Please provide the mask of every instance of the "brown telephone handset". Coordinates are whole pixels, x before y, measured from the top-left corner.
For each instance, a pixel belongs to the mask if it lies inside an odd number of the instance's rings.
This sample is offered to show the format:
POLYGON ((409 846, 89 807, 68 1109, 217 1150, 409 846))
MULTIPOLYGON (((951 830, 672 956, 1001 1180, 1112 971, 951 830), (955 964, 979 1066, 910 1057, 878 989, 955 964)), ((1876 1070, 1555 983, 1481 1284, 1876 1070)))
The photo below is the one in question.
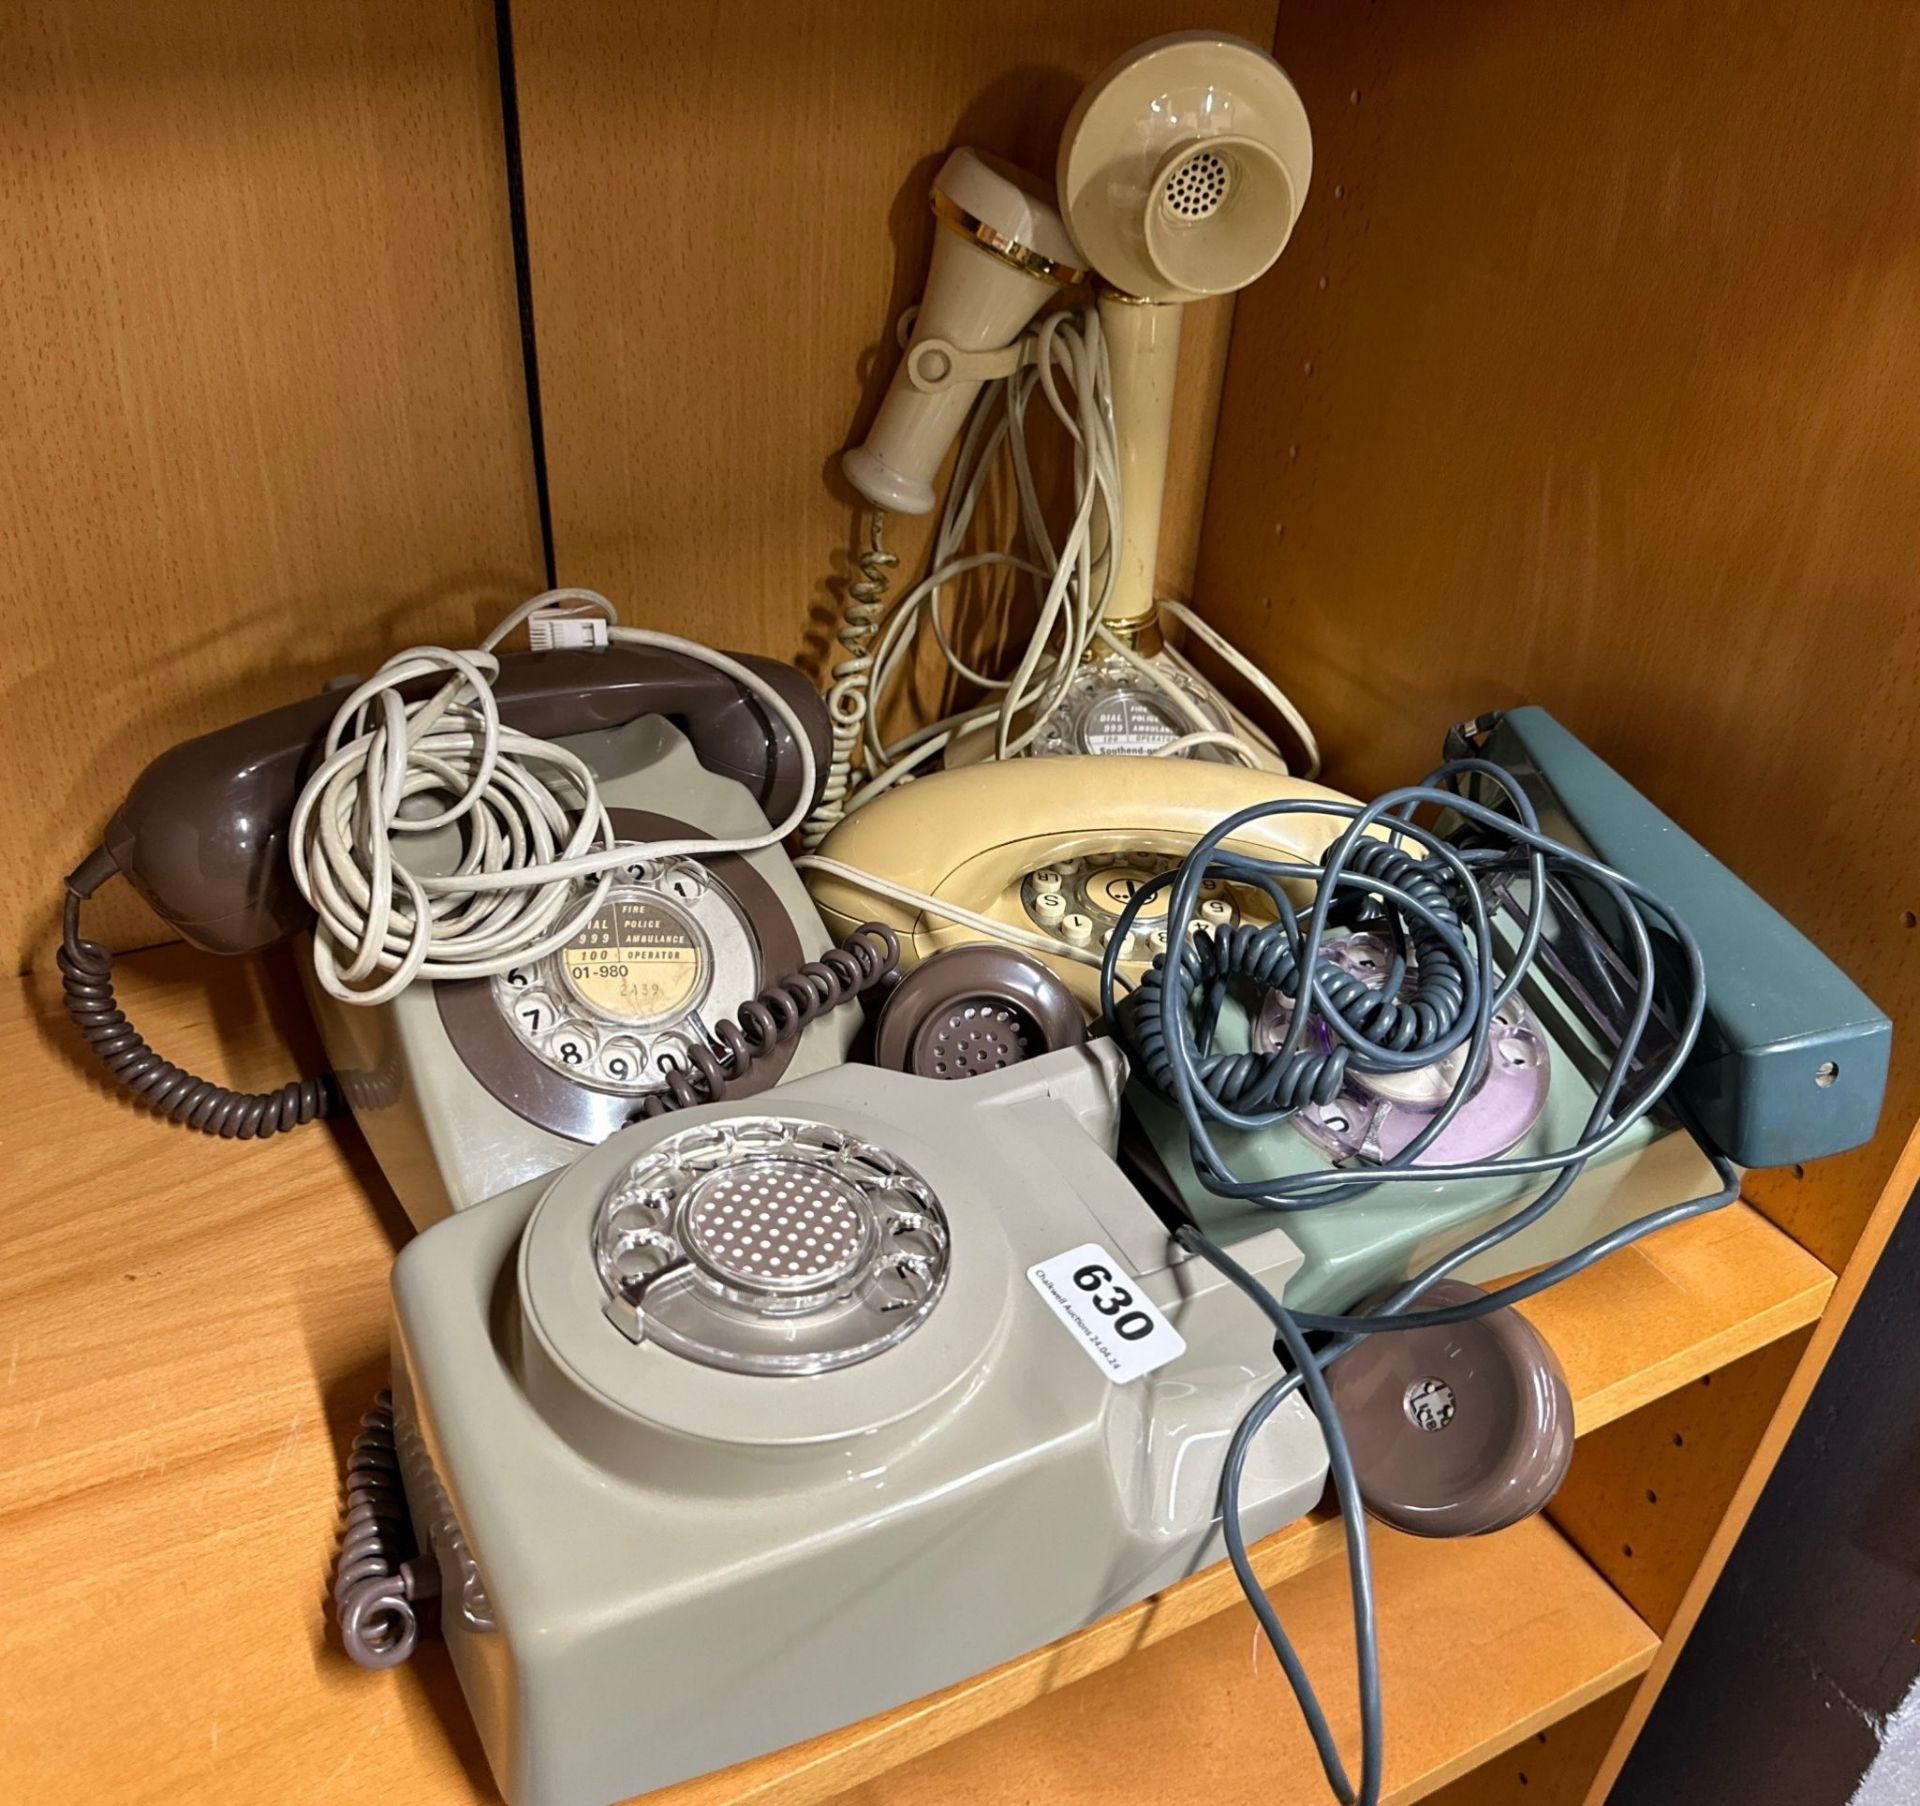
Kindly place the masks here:
MULTIPOLYGON (((490 688, 501 728, 555 743, 589 770, 618 842, 633 844, 600 904, 569 944, 492 976, 408 986, 384 1008, 351 1008, 311 986, 334 1072, 262 1093, 238 1093, 175 1067, 146 1045, 115 1004, 109 952, 79 935, 81 902, 117 871, 189 942, 217 953, 253 952, 315 925, 290 865, 290 823, 301 788, 322 761, 341 695, 315 696, 182 744, 161 755, 139 776, 97 850, 69 877, 62 965, 68 1012, 110 1071, 159 1114, 221 1136, 262 1137, 352 1105, 407 1209, 421 1222, 564 1163, 638 1112, 715 1046, 712 1030, 770 984, 821 958, 831 943, 780 847, 752 845, 800 804, 804 765, 823 771, 829 735, 823 700, 796 670, 766 659, 736 660, 785 704, 788 720, 729 673, 688 653, 615 643, 600 649, 501 654, 490 688), (650 847, 708 839, 749 847, 708 857, 648 858, 650 847), (811 760, 801 757, 792 727, 804 728, 811 760)), ((821 1020, 790 1037, 736 1089, 751 1090, 840 1058, 850 1026, 821 1020)), ((442 670, 397 692, 410 704, 433 692, 442 670)))
MULTIPOLYGON (((313 767, 341 697, 318 694, 180 744, 155 758, 142 772, 108 826, 102 848, 75 872, 84 897, 117 870, 162 918, 198 947, 230 955, 261 950, 310 925, 314 914, 294 884, 287 857, 286 829, 301 782, 313 767)), ((643 716, 665 718, 684 734, 705 769, 744 784, 769 819, 779 820, 796 801, 799 773, 790 731, 721 671, 671 652, 615 646, 595 651, 553 651, 502 655, 494 691, 504 723, 542 740, 619 727, 643 716)), ((801 673, 771 659, 734 655, 775 687, 805 723, 821 768, 830 738, 824 702, 801 673)))

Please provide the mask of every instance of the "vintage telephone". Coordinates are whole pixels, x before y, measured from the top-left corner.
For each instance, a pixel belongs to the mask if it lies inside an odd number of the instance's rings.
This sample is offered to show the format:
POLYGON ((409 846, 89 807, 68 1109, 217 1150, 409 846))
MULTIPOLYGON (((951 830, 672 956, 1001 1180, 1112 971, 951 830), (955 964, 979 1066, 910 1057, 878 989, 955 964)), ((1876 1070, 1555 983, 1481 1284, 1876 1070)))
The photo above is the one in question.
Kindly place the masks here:
MULTIPOLYGON (((253 951, 314 928, 314 909, 299 884, 352 886, 357 867, 328 861, 324 822, 304 848, 294 830, 316 775, 367 742, 352 731, 331 760, 328 734, 349 698, 316 695, 162 753, 139 777, 96 851, 70 879, 63 969, 68 1007, 81 1031, 122 1083, 171 1119, 227 1136, 269 1135, 349 1104, 410 1216, 422 1224, 569 1162, 675 1086, 702 1088, 706 1069, 739 1095, 841 1060, 855 1024, 832 1005, 876 976, 882 952, 871 936, 823 964, 830 942, 768 824, 802 809, 827 736, 820 699, 795 671, 768 660, 727 658, 659 635, 601 643, 599 610, 570 593, 517 610, 545 642, 571 636, 582 648, 481 656, 470 685, 392 773, 411 785, 392 858, 417 876, 463 871, 459 822, 422 823, 425 807, 459 793, 477 771, 490 712, 496 789, 479 806, 490 822, 508 822, 512 798, 535 795, 537 769, 557 771, 556 805, 576 803, 582 771, 606 823, 597 869, 558 879, 530 905, 541 934, 506 916, 528 951, 433 980, 449 956, 438 950, 418 983, 388 971, 371 1008, 352 995, 380 974, 322 984, 315 972, 341 966, 324 932, 306 969, 333 1072, 261 1095, 239 1094, 181 1071, 145 1045, 115 1005, 108 953, 78 935, 80 902, 115 870, 192 943, 223 954, 253 951)), ((386 694, 418 708, 465 655, 402 654, 368 690, 360 729, 382 721, 386 694)), ((549 837, 548 856, 579 853, 580 830, 513 822, 503 833, 549 837)), ((525 892, 456 894, 443 906, 457 925, 498 896, 504 915, 525 892)), ((369 800, 338 780, 346 840, 369 800)), ((409 939, 395 920, 383 938, 390 969, 409 939)))
MULTIPOLYGON (((938 948, 989 938, 1039 951, 1091 1010, 1097 1007, 1097 970, 1131 897, 1151 878, 1173 867, 1201 835, 1229 815, 1281 797, 1300 802, 1302 813, 1256 821, 1228 842, 1236 850, 1312 863, 1348 825, 1344 813, 1315 813, 1312 804, 1348 811, 1353 799, 1307 780, 1229 765, 1135 756, 987 762, 932 774, 876 799, 848 817, 800 866, 823 917, 835 931, 872 916, 900 934, 902 965, 909 968, 938 948)), ((1164 909, 1135 916, 1121 947, 1119 972, 1132 981, 1168 943, 1164 909)), ((1228 926, 1263 903, 1219 884, 1201 903, 1201 920, 1228 926)))
MULTIPOLYGON (((934 182, 935 244, 925 295, 872 431, 842 459, 847 478, 876 511, 849 591, 830 699, 836 732, 825 799, 808 832, 812 845, 843 815, 940 756, 950 766, 1017 754, 1184 754, 1286 771, 1275 744, 1164 642, 1152 586, 1167 468, 1181 310, 1187 302, 1245 287, 1282 251, 1307 192, 1312 150, 1305 112, 1289 80, 1264 50, 1218 33, 1190 32, 1156 40, 1120 59, 1082 94, 1059 145, 1059 208, 1038 179, 963 148, 951 154, 934 182), (1032 578, 1039 612, 1032 640, 989 701, 884 743, 874 706, 908 670, 923 625, 959 678, 984 680, 956 651, 941 615, 946 590, 970 573, 997 564, 1032 578), (936 476, 957 435, 961 442, 927 576, 889 609, 884 512, 931 510, 936 476), (1037 391, 1072 440, 1075 501, 1070 521, 1044 521, 1027 461, 1025 412, 1037 391), (967 552, 964 543, 990 464, 1002 451, 1013 463, 1021 516, 1021 551, 967 552), (1046 311, 1092 273, 1098 304, 1046 311)), ((1169 602, 1164 611, 1240 671, 1302 742, 1311 776, 1319 761, 1311 730, 1281 690, 1188 610, 1169 602)))
MULTIPOLYGON (((1208 1265, 1185 1258, 1113 1160, 1126 1062, 1113 1041, 1064 1048, 960 1084, 853 1065, 622 1130, 560 1175, 441 1222, 404 1249, 394 1268, 394 1396, 356 1453, 339 1595, 348 1646, 375 1665, 405 1659, 435 1572, 440 1620, 496 1779, 512 1806, 603 1806, 907 1702, 1097 1619, 1219 1558, 1219 1448, 1280 1371, 1259 1312, 1208 1265), (396 1466, 428 1565, 394 1543, 396 1466)), ((1290 1522, 1320 1497, 1327 1458, 1316 1420, 1297 1398, 1264 1421, 1240 1502, 1250 1535, 1290 1522)), ((1239 1254, 1277 1288, 1299 1261, 1278 1224, 1239 1254)))

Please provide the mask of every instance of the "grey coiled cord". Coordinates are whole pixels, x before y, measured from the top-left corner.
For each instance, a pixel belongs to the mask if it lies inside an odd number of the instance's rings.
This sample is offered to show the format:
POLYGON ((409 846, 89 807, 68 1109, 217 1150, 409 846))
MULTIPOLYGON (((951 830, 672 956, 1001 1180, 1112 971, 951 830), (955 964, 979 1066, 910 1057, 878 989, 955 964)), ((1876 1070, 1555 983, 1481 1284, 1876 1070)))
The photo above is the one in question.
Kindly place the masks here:
POLYGON ((347 1462, 346 1511, 334 1592, 344 1649, 358 1665, 376 1669, 396 1666, 408 1660, 416 1647, 420 1615, 415 1609, 439 1593, 438 1569, 432 1557, 417 1549, 401 1479, 391 1392, 383 1391, 363 1418, 347 1462))
POLYGON ((899 957, 898 935, 887 925, 868 921, 817 960, 808 961, 742 1005, 734 1018, 720 1022, 711 1032, 720 1049, 697 1045, 688 1054, 688 1066, 668 1068, 665 1090, 648 1093, 637 1112, 637 1119, 650 1119, 679 1109, 725 1098, 755 1065, 778 1047, 797 1039, 810 1023, 866 991, 896 969, 899 957))
POLYGON ((104 855, 96 852, 67 881, 63 940, 57 956, 67 1013, 96 1056, 139 1101, 170 1120, 222 1138, 261 1139, 343 1111, 345 1103, 334 1075, 292 1080, 269 1093, 242 1092, 194 1074, 159 1055, 136 1030, 117 1004, 111 976, 113 952, 79 935, 79 907, 103 878, 104 855))
MULTIPOLYGON (((1278 1211, 1332 1207, 1381 1186, 1538 1173, 1549 1181, 1535 1199, 1422 1269, 1366 1316, 1326 1315, 1291 1310, 1191 1223, 1175 1239, 1216 1266, 1268 1315, 1288 1364, 1230 1437, 1219 1493, 1229 1559, 1297 1700, 1331 1789, 1340 1801, 1376 1806, 1382 1789, 1385 1731, 1366 1528, 1343 1431, 1322 1374, 1367 1334, 1460 1322, 1523 1301, 1655 1230, 1721 1207, 1738 1195, 1738 1172, 1716 1155, 1717 1191, 1645 1214, 1525 1278, 1457 1307, 1412 1309, 1429 1286, 1545 1217, 1587 1166, 1654 1105, 1690 1055, 1704 1015, 1705 977, 1698 947, 1683 921, 1648 890, 1585 853, 1544 836, 1525 792, 1511 774, 1481 759, 1459 759, 1367 806, 1277 802, 1252 806, 1214 825, 1175 871, 1140 887, 1122 913, 1102 968, 1102 1006, 1185 1123, 1193 1168, 1211 1192, 1278 1211), (1481 885, 1524 875, 1536 899, 1554 872, 1575 872, 1605 896, 1635 978, 1629 1010, 1588 1120, 1574 1143, 1544 1154, 1459 1164, 1416 1164, 1469 1097, 1493 1017, 1532 965, 1544 912, 1534 907, 1501 976, 1481 885), (1355 1069, 1396 1070, 1467 1048, 1453 1091, 1425 1128, 1390 1160, 1320 1172, 1235 1174, 1213 1139, 1213 1123, 1258 1130, 1282 1120, 1290 1104, 1235 1105, 1230 1080, 1259 1097, 1234 1068, 1210 1065, 1212 1029, 1231 984, 1250 972, 1292 970, 1296 1008, 1276 1063, 1296 1057, 1310 1017, 1320 1016, 1355 1069), (1239 1511, 1242 1477, 1254 1437, 1274 1410, 1295 1391, 1305 1390, 1324 1434, 1347 1536, 1361 1725, 1360 1780, 1349 1781, 1323 1707, 1248 1559, 1239 1511), (1319 956, 1334 904, 1343 895, 1386 919, 1398 944, 1451 969, 1464 988, 1452 1028, 1433 1018, 1404 1039, 1401 1019, 1342 1008, 1340 984, 1323 981, 1319 956), (1292 947, 1292 967, 1265 941, 1214 941, 1193 959, 1182 943, 1206 881, 1223 879, 1262 888, 1280 920, 1268 933, 1292 947), (1349 825, 1318 862, 1243 858, 1222 854, 1220 844, 1249 821, 1291 814, 1342 814, 1349 825), (1144 981, 1124 1016, 1114 1002, 1118 951, 1144 907, 1162 890, 1177 960, 1152 988, 1144 981), (1643 1047, 1661 977, 1649 931, 1661 931, 1680 958, 1672 989, 1673 1045, 1656 1060, 1643 1047), (1425 850, 1420 867, 1437 891, 1367 854, 1381 828, 1425 850), (1492 844, 1459 847, 1411 819, 1422 804, 1452 809, 1492 844), (1513 810, 1508 816, 1451 790, 1470 773, 1491 777, 1513 810), (1313 882, 1316 902, 1303 921, 1280 881, 1313 882), (1313 974, 1302 1008, 1299 970, 1313 974)), ((1397 991, 1405 968, 1396 964, 1383 988, 1397 991)))
MULTIPOLYGON (((1315 962, 1307 997, 1314 1011, 1346 1031, 1329 1051, 1289 1044, 1276 1051, 1207 1052, 1193 1062, 1200 1087, 1219 1104, 1240 1114, 1291 1111, 1310 1103, 1329 1104, 1339 1092, 1351 1065, 1364 1072, 1432 1062, 1456 1043, 1474 984, 1453 946, 1463 926, 1454 876, 1383 841, 1363 840, 1353 848, 1344 867, 1357 884, 1376 880, 1425 906, 1406 926, 1409 948, 1379 986, 1328 962, 1315 962), (1401 998, 1401 978, 1410 963, 1414 973, 1414 994, 1401 998), (1435 922, 1452 927, 1451 938, 1435 922)), ((1154 1088, 1170 1095, 1175 1086, 1160 994, 1172 980, 1186 996, 1240 986, 1255 1000, 1275 990, 1299 1005, 1302 980, 1299 928, 1286 918, 1268 924, 1204 930, 1183 942, 1172 973, 1167 961, 1157 961, 1137 985, 1134 1048, 1154 1088)))

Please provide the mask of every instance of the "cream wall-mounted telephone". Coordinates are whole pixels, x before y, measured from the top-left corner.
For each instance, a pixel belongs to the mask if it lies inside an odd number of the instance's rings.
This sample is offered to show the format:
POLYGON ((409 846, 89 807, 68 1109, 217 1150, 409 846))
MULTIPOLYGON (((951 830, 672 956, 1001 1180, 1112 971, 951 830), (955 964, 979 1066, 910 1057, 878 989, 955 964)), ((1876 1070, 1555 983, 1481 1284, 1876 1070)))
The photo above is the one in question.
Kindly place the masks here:
MULTIPOLYGON (((877 799, 853 814, 801 864, 816 904, 835 932, 869 918, 887 922, 900 935, 902 964, 910 966, 941 947, 971 940, 1004 939, 1042 953, 1092 1011, 1097 1007, 1097 966, 1122 910, 1141 881, 1178 863, 1199 837, 1242 807, 1287 798, 1351 808, 1351 798, 1313 782, 1230 765, 1136 757, 1082 758, 991 762, 937 773, 877 799)), ((1227 850, 1314 862, 1347 825, 1346 815, 1266 816, 1226 843, 1227 850)), ((1145 928, 1124 951, 1119 970, 1131 982, 1166 944, 1164 914, 1141 917, 1145 928)), ((1249 900, 1218 886, 1202 906, 1208 924, 1230 924, 1249 900)))
MULTIPOLYGON (((767 822, 794 815, 827 740, 822 702, 796 671, 764 659, 711 661, 700 649, 614 643, 603 648, 500 655, 489 688, 501 772, 534 745, 580 761, 627 862, 611 871, 597 908, 580 909, 599 879, 561 881, 535 902, 563 932, 562 942, 476 976, 400 984, 380 1007, 351 1004, 307 973, 334 1073, 264 1094, 237 1094, 183 1072, 146 1047, 113 1002, 109 954, 78 936, 79 902, 116 869, 190 942, 218 953, 253 952, 315 925, 294 864, 296 800, 326 756, 340 696, 313 697, 173 748, 148 766, 111 822, 101 848, 69 880, 68 930, 61 958, 70 1013, 110 1069, 159 1112, 222 1135, 259 1136, 350 1105, 408 1212, 420 1224, 568 1162, 639 1112, 677 1073, 688 1078, 719 1023, 826 952, 828 937, 767 822), (695 849, 705 840, 740 849, 702 858, 695 849)), ((745 1093, 842 1059, 853 1026, 844 1010, 813 1021, 809 1010, 729 1078, 727 1090, 745 1093)), ((461 860, 457 827, 415 833, 395 859, 417 875, 453 872, 461 860)), ((432 671, 421 671, 395 694, 430 694, 432 671)), ((456 919, 485 905, 481 894, 450 901, 456 919)), ((468 766, 453 763, 440 790, 457 791, 468 766)), ((331 868, 317 876, 308 857, 308 883, 340 881, 331 868)), ((514 766, 510 782, 525 793, 526 770, 514 766)))

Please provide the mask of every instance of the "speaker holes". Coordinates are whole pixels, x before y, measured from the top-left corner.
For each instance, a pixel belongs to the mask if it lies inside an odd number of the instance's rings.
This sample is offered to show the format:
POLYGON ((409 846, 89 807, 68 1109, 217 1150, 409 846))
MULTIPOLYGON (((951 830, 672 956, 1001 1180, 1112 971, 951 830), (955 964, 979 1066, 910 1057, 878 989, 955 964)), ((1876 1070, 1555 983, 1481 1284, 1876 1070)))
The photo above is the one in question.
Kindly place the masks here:
POLYGON ((1230 183, 1228 165, 1218 154, 1208 150, 1200 150, 1190 157, 1171 175, 1164 192, 1164 203, 1168 211, 1180 219, 1194 221, 1206 219, 1216 212, 1226 197, 1230 183))

